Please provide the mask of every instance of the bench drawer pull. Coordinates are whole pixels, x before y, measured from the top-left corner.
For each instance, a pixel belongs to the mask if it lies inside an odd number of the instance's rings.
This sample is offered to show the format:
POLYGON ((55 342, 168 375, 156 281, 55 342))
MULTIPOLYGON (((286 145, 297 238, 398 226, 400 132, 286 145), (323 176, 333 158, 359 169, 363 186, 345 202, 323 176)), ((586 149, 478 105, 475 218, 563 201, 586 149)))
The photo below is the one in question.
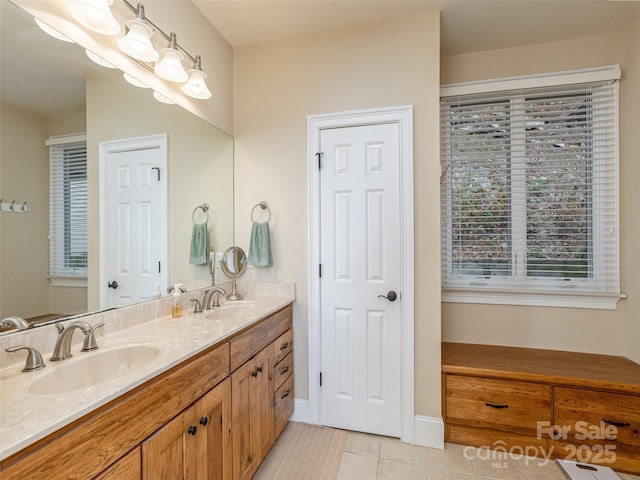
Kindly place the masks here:
POLYGON ((487 402, 484 404, 488 407, 498 409, 504 409, 508 408, 508 405, 506 404, 496 404, 489 402, 487 402))
POLYGON ((605 424, 609 424, 618 427, 629 427, 631 426, 630 423, 626 422, 619 422, 608 420, 603 418, 602 420, 605 424))

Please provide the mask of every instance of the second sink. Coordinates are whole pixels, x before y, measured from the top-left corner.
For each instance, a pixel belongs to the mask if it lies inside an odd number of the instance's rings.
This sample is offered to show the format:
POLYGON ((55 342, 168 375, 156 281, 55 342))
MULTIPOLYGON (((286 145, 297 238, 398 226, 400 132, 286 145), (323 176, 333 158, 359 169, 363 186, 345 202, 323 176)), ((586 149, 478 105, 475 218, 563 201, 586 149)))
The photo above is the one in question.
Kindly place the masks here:
POLYGON ((28 391, 33 394, 47 395, 65 393, 94 386, 106 381, 126 375, 152 362, 161 352, 160 348, 148 345, 128 345, 109 349, 88 353, 60 363, 42 372, 42 376, 29 386, 28 391))

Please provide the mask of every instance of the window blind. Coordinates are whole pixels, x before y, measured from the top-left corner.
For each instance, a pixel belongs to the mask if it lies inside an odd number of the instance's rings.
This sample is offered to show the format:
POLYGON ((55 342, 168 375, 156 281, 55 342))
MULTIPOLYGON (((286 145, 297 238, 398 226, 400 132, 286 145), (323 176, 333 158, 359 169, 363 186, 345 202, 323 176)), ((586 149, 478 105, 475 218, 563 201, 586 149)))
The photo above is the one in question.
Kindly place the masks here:
POLYGON ((87 219, 87 156, 86 141, 50 144, 50 277, 87 277, 87 252, 88 248, 87 219))
POLYGON ((602 82, 445 97, 441 101, 441 149, 442 261, 443 287, 493 288, 519 290, 572 291, 619 294, 618 211, 617 82, 602 82))

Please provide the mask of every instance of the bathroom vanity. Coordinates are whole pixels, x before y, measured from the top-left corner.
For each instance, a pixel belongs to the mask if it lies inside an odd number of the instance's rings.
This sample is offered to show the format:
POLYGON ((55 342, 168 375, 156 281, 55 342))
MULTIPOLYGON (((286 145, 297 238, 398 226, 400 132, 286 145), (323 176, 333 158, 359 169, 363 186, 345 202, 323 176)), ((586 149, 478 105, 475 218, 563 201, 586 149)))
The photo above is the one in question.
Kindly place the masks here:
POLYGON ((445 441, 532 456, 555 458, 605 465, 623 472, 640 474, 640 366, 624 357, 498 346, 454 343, 442 343, 443 414, 445 423, 445 441))
MULTIPOLYGON (((168 317, 140 326, 148 333, 149 341, 178 350, 179 354, 150 361, 151 367, 137 370, 139 378, 128 374, 120 387, 117 381, 110 386, 124 391, 107 390, 107 387, 98 387, 96 392, 41 394, 41 409, 53 410, 48 417, 55 416, 56 401, 63 401, 65 396, 71 404, 84 396, 86 404, 70 414, 70 422, 62 418, 48 427, 45 420, 36 441, 25 432, 25 439, 15 432, 20 426, 3 425, 3 431, 12 430, 15 440, 8 451, 20 449, 4 457, 0 465, 0 475, 3 479, 47 478, 158 479, 158 478, 251 478, 293 413, 293 336, 292 335, 292 298, 268 303, 267 313, 254 318, 224 319, 224 306, 218 311, 211 311, 211 319, 206 314, 178 319, 168 317), (165 364, 159 369, 153 366, 153 361, 165 364)), ((140 345, 143 337, 134 329, 126 334, 140 345)), ((106 353, 115 347, 106 341, 103 348, 106 353)), ((44 375, 58 365, 32 375, 44 375)), ((27 429, 39 428, 28 422, 27 429)), ((240 306, 228 307, 242 311, 240 306)))

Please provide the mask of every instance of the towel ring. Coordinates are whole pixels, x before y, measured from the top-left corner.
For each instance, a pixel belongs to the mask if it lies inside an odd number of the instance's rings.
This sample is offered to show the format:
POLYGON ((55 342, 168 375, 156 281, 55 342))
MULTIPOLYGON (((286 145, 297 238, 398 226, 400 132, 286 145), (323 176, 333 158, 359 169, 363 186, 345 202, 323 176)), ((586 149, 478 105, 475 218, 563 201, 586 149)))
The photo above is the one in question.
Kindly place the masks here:
POLYGON ((209 205, 205 203, 196 207, 195 207, 192 213, 192 221, 195 225, 196 224, 195 215, 198 209, 200 209, 205 213, 206 217, 205 221, 201 223, 208 223, 209 217, 208 211, 209 209, 209 205))
POLYGON ((270 221, 271 217, 271 211, 268 206, 267 202, 263 201, 261 201, 252 208, 251 213, 251 219, 254 223, 255 222, 254 215, 255 209, 259 207, 263 210, 267 210, 268 216, 267 221, 266 219, 267 224, 270 221))

